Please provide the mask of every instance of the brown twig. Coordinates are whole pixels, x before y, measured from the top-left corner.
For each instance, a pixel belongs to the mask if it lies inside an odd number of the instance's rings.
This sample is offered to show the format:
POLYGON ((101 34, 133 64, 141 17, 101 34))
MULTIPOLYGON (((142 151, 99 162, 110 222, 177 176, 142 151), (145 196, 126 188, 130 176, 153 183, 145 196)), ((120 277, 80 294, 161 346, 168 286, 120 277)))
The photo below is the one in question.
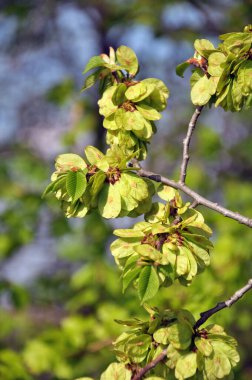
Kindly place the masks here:
POLYGON ((198 205, 202 205, 219 213, 223 215, 228 218, 238 221, 240 223, 252 228, 252 219, 249 218, 238 213, 225 208, 217 203, 210 201, 194 191, 184 184, 170 179, 155 173, 145 170, 141 168, 141 169, 137 171, 137 174, 142 177, 148 178, 157 182, 159 182, 177 189, 190 196, 198 205))
POLYGON ((252 289, 252 278, 251 278, 246 285, 237 291, 227 300, 219 303, 214 307, 208 310, 201 313, 200 314, 200 319, 196 322, 194 326, 194 330, 198 329, 202 324, 214 314, 223 309, 227 307, 230 307, 235 303, 247 292, 252 289))
POLYGON ((187 168, 190 157, 189 154, 189 147, 192 135, 196 126, 197 121, 200 115, 203 108, 203 106, 197 106, 193 115, 189 123, 186 137, 183 141, 183 156, 181 166, 180 174, 180 178, 179 182, 182 184, 186 183, 185 182, 187 172, 187 168))
POLYGON ((142 379, 142 377, 159 363, 163 361, 167 356, 167 349, 164 349, 154 360, 149 363, 144 367, 139 370, 132 378, 132 380, 138 380, 142 379))

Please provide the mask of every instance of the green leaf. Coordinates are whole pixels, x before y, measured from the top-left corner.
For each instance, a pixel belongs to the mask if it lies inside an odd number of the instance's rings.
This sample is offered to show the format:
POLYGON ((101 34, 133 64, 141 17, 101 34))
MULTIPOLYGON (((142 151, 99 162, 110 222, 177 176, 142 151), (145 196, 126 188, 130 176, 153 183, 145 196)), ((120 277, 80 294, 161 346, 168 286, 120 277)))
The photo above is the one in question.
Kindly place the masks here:
POLYGON ((161 184, 158 188, 158 189, 157 193, 160 198, 166 201, 170 201, 175 198, 177 192, 174 188, 167 186, 163 184, 161 184))
MULTIPOLYGON (((143 237, 146 235, 141 230, 129 229, 117 229, 113 231, 113 234, 120 237, 126 238, 135 237, 139 237, 139 238, 143 237)), ((140 243, 140 238, 139 240, 140 243)))
POLYGON ((112 218, 116 218, 119 214, 121 210, 121 199, 120 194, 118 188, 118 183, 117 181, 114 185, 112 184, 104 184, 104 185, 100 193, 99 198, 98 205, 99 211, 103 217, 108 219, 112 218))
POLYGON ((138 276, 141 270, 141 267, 136 267, 129 269, 123 276, 123 281, 122 279, 123 285, 123 287, 122 292, 124 293, 126 289, 127 289, 131 282, 135 280, 138 276))
POLYGON ((127 353, 133 358, 134 362, 140 362, 145 358, 150 347, 152 341, 152 337, 150 335, 146 334, 143 334, 139 335, 129 339, 127 346, 127 353))
POLYGON ((208 58, 209 52, 207 51, 215 50, 215 48, 213 44, 208 40, 204 39, 196 39, 194 43, 194 47, 197 52, 202 56, 206 58, 208 58))
MULTIPOLYGON (((169 213, 169 205, 168 207, 162 203, 158 202, 156 202, 152 204, 151 210, 147 213, 145 215, 145 220, 151 223, 155 223, 159 222, 164 219, 165 212, 166 212, 168 217, 169 213)), ((159 225, 161 227, 165 227, 160 224, 159 225)))
POLYGON ((181 77, 184 78, 184 73, 186 69, 190 66, 190 63, 186 62, 184 62, 182 63, 178 65, 177 64, 176 70, 176 74, 181 77))
POLYGON ((221 67, 221 63, 222 64, 226 61, 226 57, 223 53, 217 52, 215 52, 210 55, 208 59, 208 73, 213 76, 217 77, 221 76, 221 75, 223 71, 223 67, 221 67))
POLYGON ((179 358, 177 364, 176 363, 175 375, 177 379, 185 379, 189 378, 195 374, 197 369, 197 354, 193 352, 184 355, 179 358))
POLYGON ((78 202, 77 208, 76 208, 73 216, 75 217, 82 218, 86 215, 89 210, 89 206, 88 208, 84 203, 78 202))
POLYGON ((107 117, 113 114, 117 109, 117 105, 114 104, 112 99, 114 94, 117 89, 117 85, 115 85, 108 87, 103 93, 102 98, 98 101, 99 109, 99 113, 105 117, 107 117))
POLYGON ((84 74, 90 70, 94 69, 95 68, 101 66, 105 66, 105 61, 99 56, 95 56, 91 58, 90 59, 85 68, 83 72, 83 74, 84 74))
POLYGON ((96 197, 99 192, 100 192, 102 188, 106 178, 106 174, 104 172, 100 171, 98 171, 98 172, 94 174, 91 178, 93 179, 88 182, 92 184, 91 185, 90 192, 93 197, 96 197))
POLYGON ((66 187, 68 195, 72 198, 72 202, 74 202, 81 197, 85 190, 87 185, 87 182, 86 177, 82 172, 78 171, 77 172, 73 171, 69 171, 66 177, 66 187))
POLYGON ((205 358, 204 367, 205 371, 209 377, 213 376, 213 375, 219 379, 224 377, 228 375, 229 374, 231 370, 231 366, 230 362, 226 356, 226 355, 220 352, 216 351, 215 350, 214 355, 205 358))
POLYGON ((203 261, 203 262, 207 267, 210 263, 210 256, 208 250, 208 249, 203 248, 198 245, 191 242, 189 242, 189 245, 190 249, 194 256, 196 256, 196 260, 198 258, 203 261))
POLYGON ((141 300, 141 304, 155 296, 159 288, 159 279, 156 271, 154 267, 149 265, 142 269, 139 278, 138 289, 138 293, 141 300))
POLYGON ((112 255, 116 258, 122 258, 127 257, 132 255, 136 255, 136 254, 133 248, 136 243, 138 246, 139 242, 139 239, 137 238, 131 238, 126 241, 122 239, 118 239, 113 242, 110 247, 112 255))
POLYGON ((134 51, 128 47, 123 45, 116 50, 116 56, 118 61, 122 66, 124 69, 128 71, 131 76, 135 76, 137 74, 138 70, 138 60, 136 55, 134 51))
POLYGON ((190 85, 192 89, 196 83, 200 80, 200 78, 204 77, 204 73, 203 72, 200 68, 197 68, 191 71, 193 72, 190 79, 190 85))
MULTIPOLYGON (((125 130, 133 130, 134 132, 140 130, 140 131, 144 130, 145 126, 145 120, 144 118, 139 111, 135 110, 134 112, 130 112, 128 111, 124 113, 124 118, 123 116, 122 124, 125 130)), ((149 134, 147 138, 150 137, 149 134)))
POLYGON ((85 162, 79 155, 75 154, 62 154, 58 156, 57 156, 55 164, 56 169, 60 171, 67 171, 73 169, 71 168, 85 169, 87 166, 85 162))
POLYGON ((184 252, 180 250, 180 254, 178 256, 177 254, 176 265, 176 272, 178 276, 180 276, 184 275, 189 272, 189 261, 187 257, 184 253, 184 252))
POLYGON ((209 80, 206 76, 201 77, 198 81, 193 87, 191 91, 191 99, 193 104, 201 106, 201 105, 205 105, 210 99, 214 89, 214 83, 209 80))
POLYGON ((204 249, 209 249, 213 248, 213 244, 212 243, 209 239, 202 235, 195 234, 186 232, 183 231, 182 233, 183 237, 184 237, 189 241, 204 249))
POLYGON ((152 78, 148 78, 146 79, 145 79, 140 82, 143 87, 144 85, 145 90, 139 96, 135 98, 134 102, 138 102, 143 100, 144 98, 146 102, 147 101, 146 97, 147 99, 147 96, 149 101, 149 97, 156 88, 157 90, 157 86, 156 82, 153 81, 152 78))
POLYGON ((83 92, 94 85, 97 81, 102 79, 109 74, 110 74, 110 71, 107 69, 98 69, 98 70, 91 74, 85 79, 83 87, 82 86, 81 92, 83 92))
POLYGON ((182 349, 182 350, 186 349, 190 346, 191 342, 192 334, 193 334, 192 329, 190 325, 184 322, 183 323, 177 322, 176 322, 166 327, 164 327, 156 331, 153 336, 155 340, 159 343, 166 344, 170 343, 177 349, 182 349), (162 343, 165 342, 167 343, 162 343))
POLYGON ((135 246, 134 250, 141 256, 145 258, 147 258, 154 261, 155 262, 160 262, 162 259, 162 254, 157 250, 155 248, 148 244, 140 244, 142 245, 135 246))
POLYGON ((156 78, 149 78, 142 81, 142 83, 144 83, 148 89, 150 85, 155 86, 155 88, 145 100, 146 103, 150 106, 154 108, 158 111, 161 111, 165 109, 167 104, 167 100, 169 96, 169 91, 166 85, 160 80, 156 78))
POLYGON ((170 343, 169 336, 169 329, 168 331, 166 327, 162 327, 160 328, 154 332, 153 337, 156 342, 162 344, 166 345, 170 343))
POLYGON ((125 96, 125 92, 127 89, 126 85, 123 83, 121 83, 117 85, 117 88, 113 95, 112 100, 115 105, 120 105, 126 100, 125 96))
POLYGON ((92 146, 87 146, 85 149, 85 153, 87 158, 90 163, 91 164, 96 166, 100 169, 104 171, 107 171, 109 167, 109 163, 108 163, 105 155, 99 150, 96 147, 92 146))
POLYGON ((43 198, 48 194, 51 192, 53 192, 54 187, 55 183, 55 181, 50 183, 49 183, 45 189, 41 197, 42 198, 43 198))
POLYGON ((210 340, 202 338, 196 337, 195 340, 195 345, 200 352, 205 356, 210 356, 212 354, 213 350, 213 348, 211 344, 210 340))
POLYGON ((136 107, 137 109, 145 119, 150 120, 159 120, 161 117, 160 113, 155 109, 147 105, 143 102, 141 102, 136 105, 136 107))
POLYGON ((131 378, 132 374, 130 370, 126 369, 125 365, 121 363, 111 363, 107 369, 102 373, 101 378, 100 380, 131 380, 131 378))
POLYGON ((135 199, 139 201, 141 201, 147 198, 148 196, 148 186, 144 179, 140 177, 133 173, 127 172, 129 173, 125 173, 125 177, 127 177, 128 182, 130 186, 130 195, 135 199))
POLYGON ((143 82, 139 82, 129 87, 125 93, 126 98, 134 102, 141 100, 144 98, 146 93, 147 93, 147 89, 143 82))

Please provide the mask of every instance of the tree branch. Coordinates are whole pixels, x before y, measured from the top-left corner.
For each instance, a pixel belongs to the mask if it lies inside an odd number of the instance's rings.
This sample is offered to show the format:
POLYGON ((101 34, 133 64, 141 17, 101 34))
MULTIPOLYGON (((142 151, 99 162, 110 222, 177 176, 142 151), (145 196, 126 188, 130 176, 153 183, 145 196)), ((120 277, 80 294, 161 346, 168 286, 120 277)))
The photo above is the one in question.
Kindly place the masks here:
POLYGON ((138 380, 142 379, 142 377, 159 363, 163 361, 167 356, 167 349, 164 349, 154 360, 149 363, 144 367, 139 370, 132 378, 132 380, 138 380))
POLYGON ((187 168, 190 157, 189 154, 189 147, 192 135, 196 126, 197 121, 200 115, 203 108, 203 106, 197 106, 193 115, 189 123, 188 128, 187 134, 184 140, 183 141, 183 155, 180 173, 180 183, 184 185, 186 177, 187 172, 187 168))
POLYGON ((172 187, 183 192, 188 195, 193 199, 195 204, 202 205, 219 213, 223 215, 228 218, 236 220, 240 223, 252 228, 252 219, 249 218, 238 213, 225 208, 217 203, 210 201, 194 191, 184 184, 170 179, 162 176, 158 174, 145 170, 141 168, 137 172, 138 175, 142 177, 148 178, 157 182, 159 182, 172 187))
POLYGON ((214 314, 223 309, 227 307, 230 307, 235 303, 247 292, 252 289, 252 278, 251 278, 246 285, 237 291, 227 300, 219 303, 214 307, 208 310, 201 313, 200 314, 200 319, 196 322, 194 326, 194 330, 198 329, 202 324, 214 314))

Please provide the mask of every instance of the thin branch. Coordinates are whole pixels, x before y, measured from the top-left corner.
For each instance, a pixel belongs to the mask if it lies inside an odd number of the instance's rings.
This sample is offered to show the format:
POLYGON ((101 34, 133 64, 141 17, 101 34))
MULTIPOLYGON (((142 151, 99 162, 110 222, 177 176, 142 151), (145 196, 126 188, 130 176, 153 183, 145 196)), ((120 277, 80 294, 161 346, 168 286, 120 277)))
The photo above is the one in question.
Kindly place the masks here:
POLYGON ((246 285, 237 291, 227 300, 219 303, 214 307, 208 310, 201 313, 200 314, 200 319, 196 322, 194 326, 194 330, 198 329, 202 324, 214 314, 223 309, 227 307, 230 307, 235 303, 247 292, 252 289, 252 278, 251 278, 246 285))
POLYGON ((139 372, 132 377, 132 380, 138 380, 142 379, 143 376, 152 369, 159 363, 163 361, 167 356, 167 349, 164 349, 154 360, 149 363, 144 367, 139 370, 139 372))
POLYGON ((188 195, 195 201, 195 204, 202 205, 219 213, 226 217, 237 221, 240 223, 252 228, 252 219, 249 218, 238 213, 225 208, 217 203, 210 201, 194 191, 184 184, 175 181, 152 172, 145 170, 141 168, 141 169, 137 171, 137 174, 142 177, 148 178, 154 181, 159 182, 172 187, 179 190, 188 195))
POLYGON ((189 154, 189 148, 192 135, 196 126, 197 121, 200 115, 203 108, 203 106, 197 106, 193 115, 189 123, 188 128, 187 134, 184 140, 183 141, 183 155, 180 173, 180 183, 184 185, 186 177, 187 172, 187 168, 190 157, 189 154))

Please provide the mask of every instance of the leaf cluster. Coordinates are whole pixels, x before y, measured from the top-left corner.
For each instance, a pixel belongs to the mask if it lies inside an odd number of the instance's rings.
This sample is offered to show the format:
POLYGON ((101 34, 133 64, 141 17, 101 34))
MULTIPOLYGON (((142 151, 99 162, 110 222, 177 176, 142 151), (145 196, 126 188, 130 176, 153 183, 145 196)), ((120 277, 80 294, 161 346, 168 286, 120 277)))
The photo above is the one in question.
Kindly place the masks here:
POLYGON ((95 209, 105 218, 113 218, 125 216, 137 216, 151 209, 151 199, 154 192, 154 186, 150 180, 141 178, 134 173, 127 167, 125 155, 118 149, 108 150, 106 155, 93 146, 87 146, 85 149, 86 160, 75 154, 62 154, 57 157, 55 165, 56 169, 51 178, 52 182, 47 187, 43 195, 54 193, 57 199, 61 201, 62 207, 67 217, 83 217, 95 209))
POLYGON ((153 121, 161 119, 161 112, 166 108, 169 92, 166 86, 161 80, 154 78, 145 79, 141 81, 134 79, 139 70, 138 60, 133 50, 125 46, 120 46, 115 52, 113 48, 110 48, 110 55, 102 54, 100 56, 92 57, 86 66, 84 73, 95 68, 97 70, 88 76, 85 81, 83 88, 85 90, 95 83, 99 79, 102 96, 98 102, 100 115, 104 116, 103 126, 107 129, 106 141, 110 145, 116 145, 123 149, 125 155, 131 155, 140 160, 145 159, 147 155, 147 143, 149 143, 152 135, 156 132, 156 127, 153 121))
POLYGON ((182 285, 189 285, 194 277, 199 273, 203 271, 206 266, 210 264, 210 259, 209 252, 213 245, 207 237, 212 231, 204 222, 202 214, 195 210, 189 208, 189 203, 183 205, 181 197, 177 191, 167 186, 161 185, 157 191, 158 196, 168 202, 165 204, 159 202, 153 203, 152 208, 145 216, 145 221, 136 223, 132 229, 117 229, 113 233, 120 238, 111 244, 111 251, 117 264, 123 271, 122 275, 123 291, 133 282, 138 290, 138 294, 142 303, 154 297, 158 291, 160 286, 170 286, 177 278, 182 285))
POLYGON ((219 36, 222 41, 216 49, 209 40, 203 39, 197 39, 194 43, 195 52, 194 57, 177 66, 177 74, 182 77, 184 72, 190 65, 195 66, 190 80, 191 88, 191 99, 193 104, 201 106, 206 104, 220 106, 226 111, 231 111, 233 112, 248 108, 252 105, 252 28, 249 24, 242 32, 236 32, 224 34, 219 36))
MULTIPOLYGON (((129 370, 134 374, 154 360, 166 349, 166 357, 160 365, 151 370, 149 379, 155 379, 156 375, 158 379, 179 380, 189 379, 194 380, 212 380, 224 378, 233 379, 232 370, 239 361, 239 356, 236 349, 237 344, 234 338, 227 335, 221 326, 211 324, 203 329, 194 330, 195 319, 189 311, 185 310, 171 311, 173 310, 165 310, 161 313, 158 309, 145 306, 150 315, 149 321, 142 321, 138 319, 117 322, 128 327, 128 331, 122 333, 114 343, 115 353, 119 362, 124 364, 124 374, 126 375, 129 370), (160 373, 161 366, 163 367, 160 373)), ((111 373, 111 380, 117 378, 111 373)), ((121 365, 121 370, 123 374, 123 368, 121 365)), ((107 369, 105 374, 111 370, 107 369)))

